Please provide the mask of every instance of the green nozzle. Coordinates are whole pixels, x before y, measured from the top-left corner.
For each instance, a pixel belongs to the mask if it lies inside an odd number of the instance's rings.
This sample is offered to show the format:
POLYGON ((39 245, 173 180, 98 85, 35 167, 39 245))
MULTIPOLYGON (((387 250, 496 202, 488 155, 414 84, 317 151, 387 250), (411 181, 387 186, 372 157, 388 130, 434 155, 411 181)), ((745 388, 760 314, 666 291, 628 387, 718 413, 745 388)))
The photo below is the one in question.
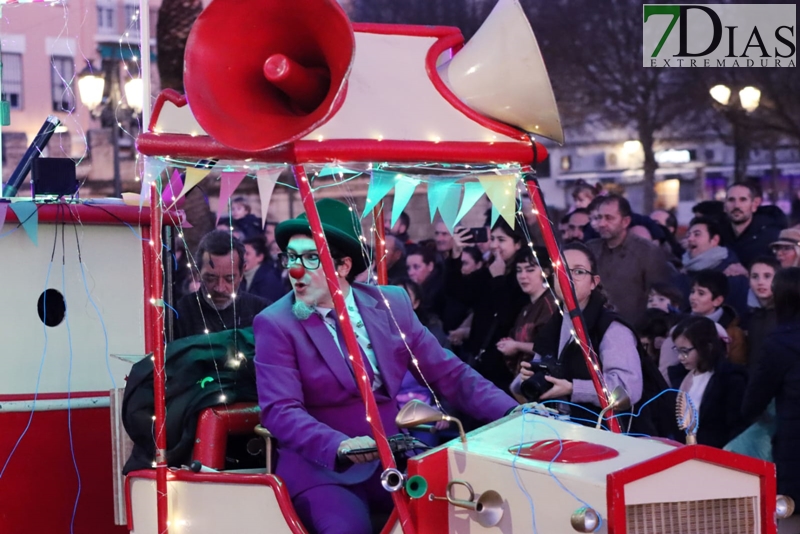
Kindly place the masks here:
POLYGON ((408 479, 405 486, 406 491, 410 498, 417 499, 423 497, 427 493, 428 485, 426 479, 416 474, 408 479))

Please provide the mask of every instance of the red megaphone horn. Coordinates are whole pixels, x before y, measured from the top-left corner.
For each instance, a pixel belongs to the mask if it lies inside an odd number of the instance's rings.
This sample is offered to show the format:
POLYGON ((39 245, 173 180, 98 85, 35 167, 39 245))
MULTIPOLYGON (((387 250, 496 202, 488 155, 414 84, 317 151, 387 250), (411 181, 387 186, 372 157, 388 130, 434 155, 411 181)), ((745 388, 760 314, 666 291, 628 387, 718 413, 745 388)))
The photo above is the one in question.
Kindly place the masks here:
POLYGON ((187 100, 197 121, 210 136, 230 147, 247 151, 265 150, 300 139, 327 121, 344 99, 345 86, 354 56, 354 35, 349 19, 335 0, 218 0, 212 2, 199 16, 192 29, 186 45, 184 81, 187 100))

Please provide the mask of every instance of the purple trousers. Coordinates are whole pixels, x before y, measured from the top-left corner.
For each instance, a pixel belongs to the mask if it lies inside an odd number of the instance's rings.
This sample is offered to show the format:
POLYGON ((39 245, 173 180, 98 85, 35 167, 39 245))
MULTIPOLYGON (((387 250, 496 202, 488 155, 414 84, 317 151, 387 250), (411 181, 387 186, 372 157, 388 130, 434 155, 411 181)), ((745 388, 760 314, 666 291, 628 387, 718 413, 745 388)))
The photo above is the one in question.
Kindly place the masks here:
POLYGON ((380 485, 380 467, 372 477, 363 483, 349 486, 329 484, 313 487, 303 491, 294 497, 293 502, 296 512, 306 528, 312 534, 372 534, 371 514, 389 515, 393 507, 391 495, 380 485))

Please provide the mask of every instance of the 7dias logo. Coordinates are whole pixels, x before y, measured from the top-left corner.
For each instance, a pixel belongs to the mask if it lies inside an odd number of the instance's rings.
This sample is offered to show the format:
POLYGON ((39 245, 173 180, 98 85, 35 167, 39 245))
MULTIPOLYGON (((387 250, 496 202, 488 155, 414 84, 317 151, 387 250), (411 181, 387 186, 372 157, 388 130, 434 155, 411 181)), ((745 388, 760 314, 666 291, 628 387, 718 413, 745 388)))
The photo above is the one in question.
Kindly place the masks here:
POLYGON ((796 5, 762 4, 672 5, 647 5, 643 6, 643 67, 796 67, 796 5))

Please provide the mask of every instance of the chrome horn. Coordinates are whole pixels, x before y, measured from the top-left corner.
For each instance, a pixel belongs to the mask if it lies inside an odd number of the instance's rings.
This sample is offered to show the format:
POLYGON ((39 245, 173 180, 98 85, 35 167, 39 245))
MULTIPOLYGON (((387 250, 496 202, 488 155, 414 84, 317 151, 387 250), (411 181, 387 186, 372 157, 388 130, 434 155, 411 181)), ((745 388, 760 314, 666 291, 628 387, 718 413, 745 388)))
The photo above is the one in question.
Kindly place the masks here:
POLYGON ((482 527, 491 527, 497 525, 503 517, 503 499, 498 492, 491 490, 482 493, 476 501, 474 489, 468 482, 460 480, 451 480, 447 486, 447 497, 437 497, 431 494, 429 498, 432 500, 447 500, 451 505, 473 511, 475 512, 475 519, 482 527), (469 498, 466 500, 458 499, 453 496, 453 487, 457 485, 465 486, 469 493, 469 498))
POLYGON ((383 488, 389 492, 396 492, 404 488, 405 482, 405 477, 397 468, 389 468, 382 472, 380 479, 383 488))

